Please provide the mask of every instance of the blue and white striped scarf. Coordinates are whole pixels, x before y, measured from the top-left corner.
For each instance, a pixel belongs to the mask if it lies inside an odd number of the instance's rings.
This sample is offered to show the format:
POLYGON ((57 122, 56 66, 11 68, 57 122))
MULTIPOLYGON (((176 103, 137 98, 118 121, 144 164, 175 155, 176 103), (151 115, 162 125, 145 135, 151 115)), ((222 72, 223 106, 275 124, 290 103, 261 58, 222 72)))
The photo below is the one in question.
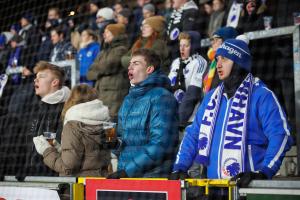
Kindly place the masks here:
MULTIPOLYGON (((218 165, 218 173, 220 178, 229 178, 234 176, 243 171, 244 171, 244 164, 245 146, 247 122, 248 107, 250 100, 254 79, 252 75, 248 74, 235 93, 232 102, 229 107, 229 113, 226 117, 225 123, 223 127, 218 158, 219 158, 218 165)), ((209 165, 209 156, 211 143, 213 136, 216 120, 218 113, 224 86, 222 84, 216 88, 209 101, 201 121, 198 142, 198 148, 199 150, 196 159, 199 164, 209 165)))

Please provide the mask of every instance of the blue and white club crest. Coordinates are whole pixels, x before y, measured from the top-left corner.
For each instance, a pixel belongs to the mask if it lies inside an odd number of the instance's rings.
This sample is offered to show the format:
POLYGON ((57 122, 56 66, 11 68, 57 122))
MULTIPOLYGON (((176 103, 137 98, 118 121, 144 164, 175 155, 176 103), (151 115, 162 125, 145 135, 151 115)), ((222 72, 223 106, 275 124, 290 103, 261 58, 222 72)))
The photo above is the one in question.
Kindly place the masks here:
POLYGON ((241 168, 239 162, 238 164, 237 159, 233 158, 229 158, 225 160, 222 170, 223 174, 227 176, 231 177, 235 176, 240 173, 241 168))
POLYGON ((208 144, 208 139, 206 134, 202 132, 200 132, 199 141, 199 148, 202 150, 206 148, 208 144))
POLYGON ((91 57, 92 55, 92 51, 88 51, 87 53, 87 57, 91 57))
POLYGON ((170 40, 176 40, 178 37, 180 33, 180 30, 178 28, 175 28, 171 31, 170 36, 170 40))

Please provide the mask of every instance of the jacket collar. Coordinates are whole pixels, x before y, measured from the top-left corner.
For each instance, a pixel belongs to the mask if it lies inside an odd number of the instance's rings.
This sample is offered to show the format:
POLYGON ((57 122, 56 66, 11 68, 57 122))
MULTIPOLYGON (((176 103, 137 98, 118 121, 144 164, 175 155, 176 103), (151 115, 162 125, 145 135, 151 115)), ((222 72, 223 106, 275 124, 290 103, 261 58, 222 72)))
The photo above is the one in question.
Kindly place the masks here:
POLYGON ((69 97, 70 93, 70 89, 68 87, 64 86, 62 88, 58 90, 53 93, 47 95, 42 98, 41 101, 42 101, 48 104, 53 104, 62 103, 66 101, 69 97))
POLYGON ((103 105, 102 101, 101 101, 97 99, 95 100, 84 103, 81 103, 73 106, 67 110, 64 121, 64 125, 65 124, 69 121, 73 120, 82 122, 86 124, 93 125, 98 125, 103 123, 104 122, 109 121, 110 117, 109 116, 109 112, 108 107, 103 105))

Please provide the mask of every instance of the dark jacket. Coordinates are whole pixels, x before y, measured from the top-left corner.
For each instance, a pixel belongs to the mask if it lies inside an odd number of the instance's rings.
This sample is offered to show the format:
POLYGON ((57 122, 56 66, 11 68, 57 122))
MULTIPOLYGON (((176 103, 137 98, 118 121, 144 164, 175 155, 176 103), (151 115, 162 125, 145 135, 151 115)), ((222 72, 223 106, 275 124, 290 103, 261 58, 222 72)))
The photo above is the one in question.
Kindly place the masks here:
POLYGON ((25 161, 25 139, 26 131, 29 127, 28 120, 30 118, 32 106, 34 105, 34 96, 35 98, 33 83, 33 76, 29 76, 24 79, 21 79, 21 83, 17 85, 13 83, 10 76, 6 85, 1 98, 0 99, 0 108, 1 106, 0 115, 0 154, 2 160, 0 163, 0 173, 7 175, 15 175, 22 168, 25 161))
POLYGON ((129 177, 166 177, 170 172, 171 167, 177 147, 178 137, 178 124, 177 103, 172 93, 167 90, 170 86, 170 81, 161 71, 155 71, 148 78, 139 84, 131 88, 122 105, 119 112, 118 129, 118 134, 122 141, 118 163, 118 170, 125 170, 129 177))
POLYGON ((112 118, 116 118, 120 106, 125 96, 128 92, 129 86, 129 81, 127 75, 127 70, 123 69, 121 63, 121 57, 126 53, 128 49, 127 44, 127 37, 123 36, 115 37, 110 44, 104 44, 103 48, 91 66, 87 74, 87 80, 96 80, 95 88, 97 89, 99 95, 99 99, 103 101, 104 105, 109 107, 110 114, 112 118))
POLYGON ((63 87, 60 91, 64 92, 60 95, 58 92, 52 93, 50 98, 44 98, 38 103, 34 109, 30 124, 29 130, 27 131, 25 143, 26 143, 26 162, 24 167, 25 171, 21 171, 26 175, 41 176, 52 176, 57 174, 50 169, 44 164, 41 156, 39 155, 34 147, 33 138, 34 137, 41 135, 46 131, 56 132, 56 141, 60 142, 62 127, 61 112, 63 108, 65 102, 69 95, 70 91, 67 87, 63 87), (57 97, 59 97, 58 101, 52 101, 57 97))
POLYGON ((178 56, 179 52, 178 37, 180 32, 185 31, 193 30, 197 31, 199 27, 200 20, 199 15, 199 11, 197 5, 192 1, 187 1, 182 7, 177 10, 173 10, 167 27, 168 41, 168 46, 170 50, 171 48, 171 56, 172 60, 176 58, 178 56))
POLYGON ((70 51, 73 57, 74 58, 76 54, 76 49, 72 46, 70 42, 64 41, 58 42, 60 43, 55 44, 51 52, 49 60, 52 62, 65 60, 68 55, 70 51))

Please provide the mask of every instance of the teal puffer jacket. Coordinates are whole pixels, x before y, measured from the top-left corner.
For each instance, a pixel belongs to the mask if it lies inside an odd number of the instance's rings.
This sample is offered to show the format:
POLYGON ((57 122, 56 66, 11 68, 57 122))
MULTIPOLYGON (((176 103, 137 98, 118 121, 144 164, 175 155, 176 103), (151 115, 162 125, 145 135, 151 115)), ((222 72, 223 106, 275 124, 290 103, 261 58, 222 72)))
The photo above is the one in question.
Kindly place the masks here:
POLYGON ((178 140, 178 122, 177 103, 172 93, 165 89, 170 87, 170 81, 162 72, 157 71, 153 73, 145 80, 138 85, 131 88, 122 105, 119 111, 118 134, 122 141, 118 165, 118 170, 125 170, 129 177, 165 177, 170 173, 171 167, 175 157, 178 140))

